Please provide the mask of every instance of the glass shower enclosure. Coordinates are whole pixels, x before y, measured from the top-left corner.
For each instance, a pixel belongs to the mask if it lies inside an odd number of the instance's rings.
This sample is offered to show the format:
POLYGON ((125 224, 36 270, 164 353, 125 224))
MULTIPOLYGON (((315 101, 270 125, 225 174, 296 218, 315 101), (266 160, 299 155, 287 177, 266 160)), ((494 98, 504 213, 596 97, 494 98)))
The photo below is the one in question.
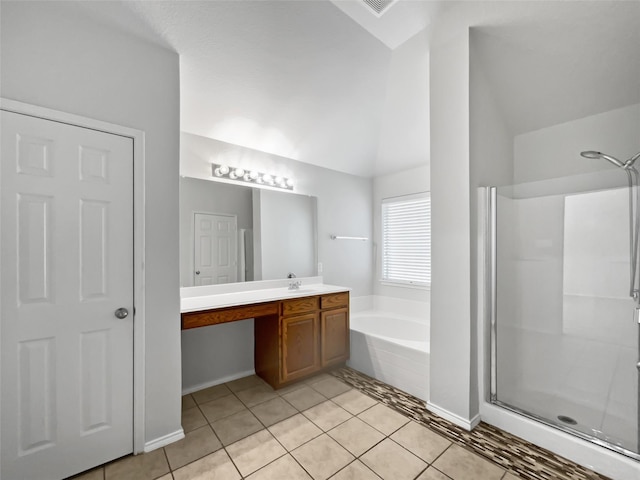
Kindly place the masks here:
POLYGON ((624 181, 580 177, 488 189, 490 250, 491 356, 491 402, 636 459, 640 459, 638 435, 638 376, 639 326, 634 315, 635 303, 629 296, 630 259, 629 230, 629 188, 624 181))

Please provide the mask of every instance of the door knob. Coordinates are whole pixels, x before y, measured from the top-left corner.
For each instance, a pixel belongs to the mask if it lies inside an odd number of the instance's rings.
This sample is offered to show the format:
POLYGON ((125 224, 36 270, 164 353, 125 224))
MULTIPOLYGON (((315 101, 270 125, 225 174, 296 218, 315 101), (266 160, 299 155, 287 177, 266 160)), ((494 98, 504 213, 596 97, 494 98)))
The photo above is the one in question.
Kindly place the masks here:
POLYGON ((123 319, 127 317, 129 313, 127 309, 122 307, 115 310, 114 315, 119 319, 123 319))
POLYGON ((194 274, 199 275, 200 273, 200 271, 198 270, 194 272, 196 273, 194 274))

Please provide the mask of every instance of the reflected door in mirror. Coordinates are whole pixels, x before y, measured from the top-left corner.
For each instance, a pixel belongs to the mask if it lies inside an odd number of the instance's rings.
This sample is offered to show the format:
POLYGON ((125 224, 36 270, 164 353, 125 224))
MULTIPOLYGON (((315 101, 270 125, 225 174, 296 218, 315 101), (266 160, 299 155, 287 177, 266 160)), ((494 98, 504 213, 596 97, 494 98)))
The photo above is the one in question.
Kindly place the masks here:
POLYGON ((195 213, 194 222, 194 286, 237 282, 237 220, 235 216, 195 213))

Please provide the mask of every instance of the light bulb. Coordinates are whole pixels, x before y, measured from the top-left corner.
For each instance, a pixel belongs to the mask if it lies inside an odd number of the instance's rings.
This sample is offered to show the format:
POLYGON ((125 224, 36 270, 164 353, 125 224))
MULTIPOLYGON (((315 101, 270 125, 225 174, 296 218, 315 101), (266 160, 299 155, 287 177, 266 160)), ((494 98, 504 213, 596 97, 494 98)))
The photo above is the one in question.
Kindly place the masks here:
POLYGON ((224 165, 220 165, 218 168, 218 171, 219 169, 221 175, 227 175, 229 172, 230 171, 228 166, 224 165))
POLYGON ((259 176, 259 174, 258 172, 254 170, 255 171, 251 171, 249 175, 252 180, 256 180, 259 176))
POLYGON ((267 174, 264 174, 262 178, 265 183, 269 184, 273 184, 273 179, 271 175, 267 174))
POLYGON ((275 183, 279 185, 282 185, 284 180, 282 177, 278 176, 276 177, 275 178, 275 183))
POLYGON ((287 186, 292 188, 294 184, 293 180, 289 178, 289 179, 286 180, 286 182, 287 186))
POLYGON ((219 177, 222 176, 222 173, 219 167, 214 169, 214 175, 219 177))
POLYGON ((237 178, 238 177, 243 177, 245 173, 244 169, 240 168, 236 168, 234 172, 237 178))

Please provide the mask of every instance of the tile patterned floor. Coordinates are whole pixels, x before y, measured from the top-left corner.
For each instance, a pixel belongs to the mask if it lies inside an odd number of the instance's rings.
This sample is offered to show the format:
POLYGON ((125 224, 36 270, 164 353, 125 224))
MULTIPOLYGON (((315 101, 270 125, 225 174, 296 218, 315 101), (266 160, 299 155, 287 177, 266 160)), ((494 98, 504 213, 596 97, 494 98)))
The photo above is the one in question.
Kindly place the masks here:
POLYGON ((185 439, 147 454, 126 457, 75 477, 74 480, 177 480, 238 479, 261 480, 277 479, 352 480, 515 480, 519 478, 534 480, 568 479, 573 480, 605 480, 602 477, 483 423, 472 432, 467 432, 429 413, 418 399, 346 367, 276 391, 255 375, 183 396, 182 417, 185 439))

